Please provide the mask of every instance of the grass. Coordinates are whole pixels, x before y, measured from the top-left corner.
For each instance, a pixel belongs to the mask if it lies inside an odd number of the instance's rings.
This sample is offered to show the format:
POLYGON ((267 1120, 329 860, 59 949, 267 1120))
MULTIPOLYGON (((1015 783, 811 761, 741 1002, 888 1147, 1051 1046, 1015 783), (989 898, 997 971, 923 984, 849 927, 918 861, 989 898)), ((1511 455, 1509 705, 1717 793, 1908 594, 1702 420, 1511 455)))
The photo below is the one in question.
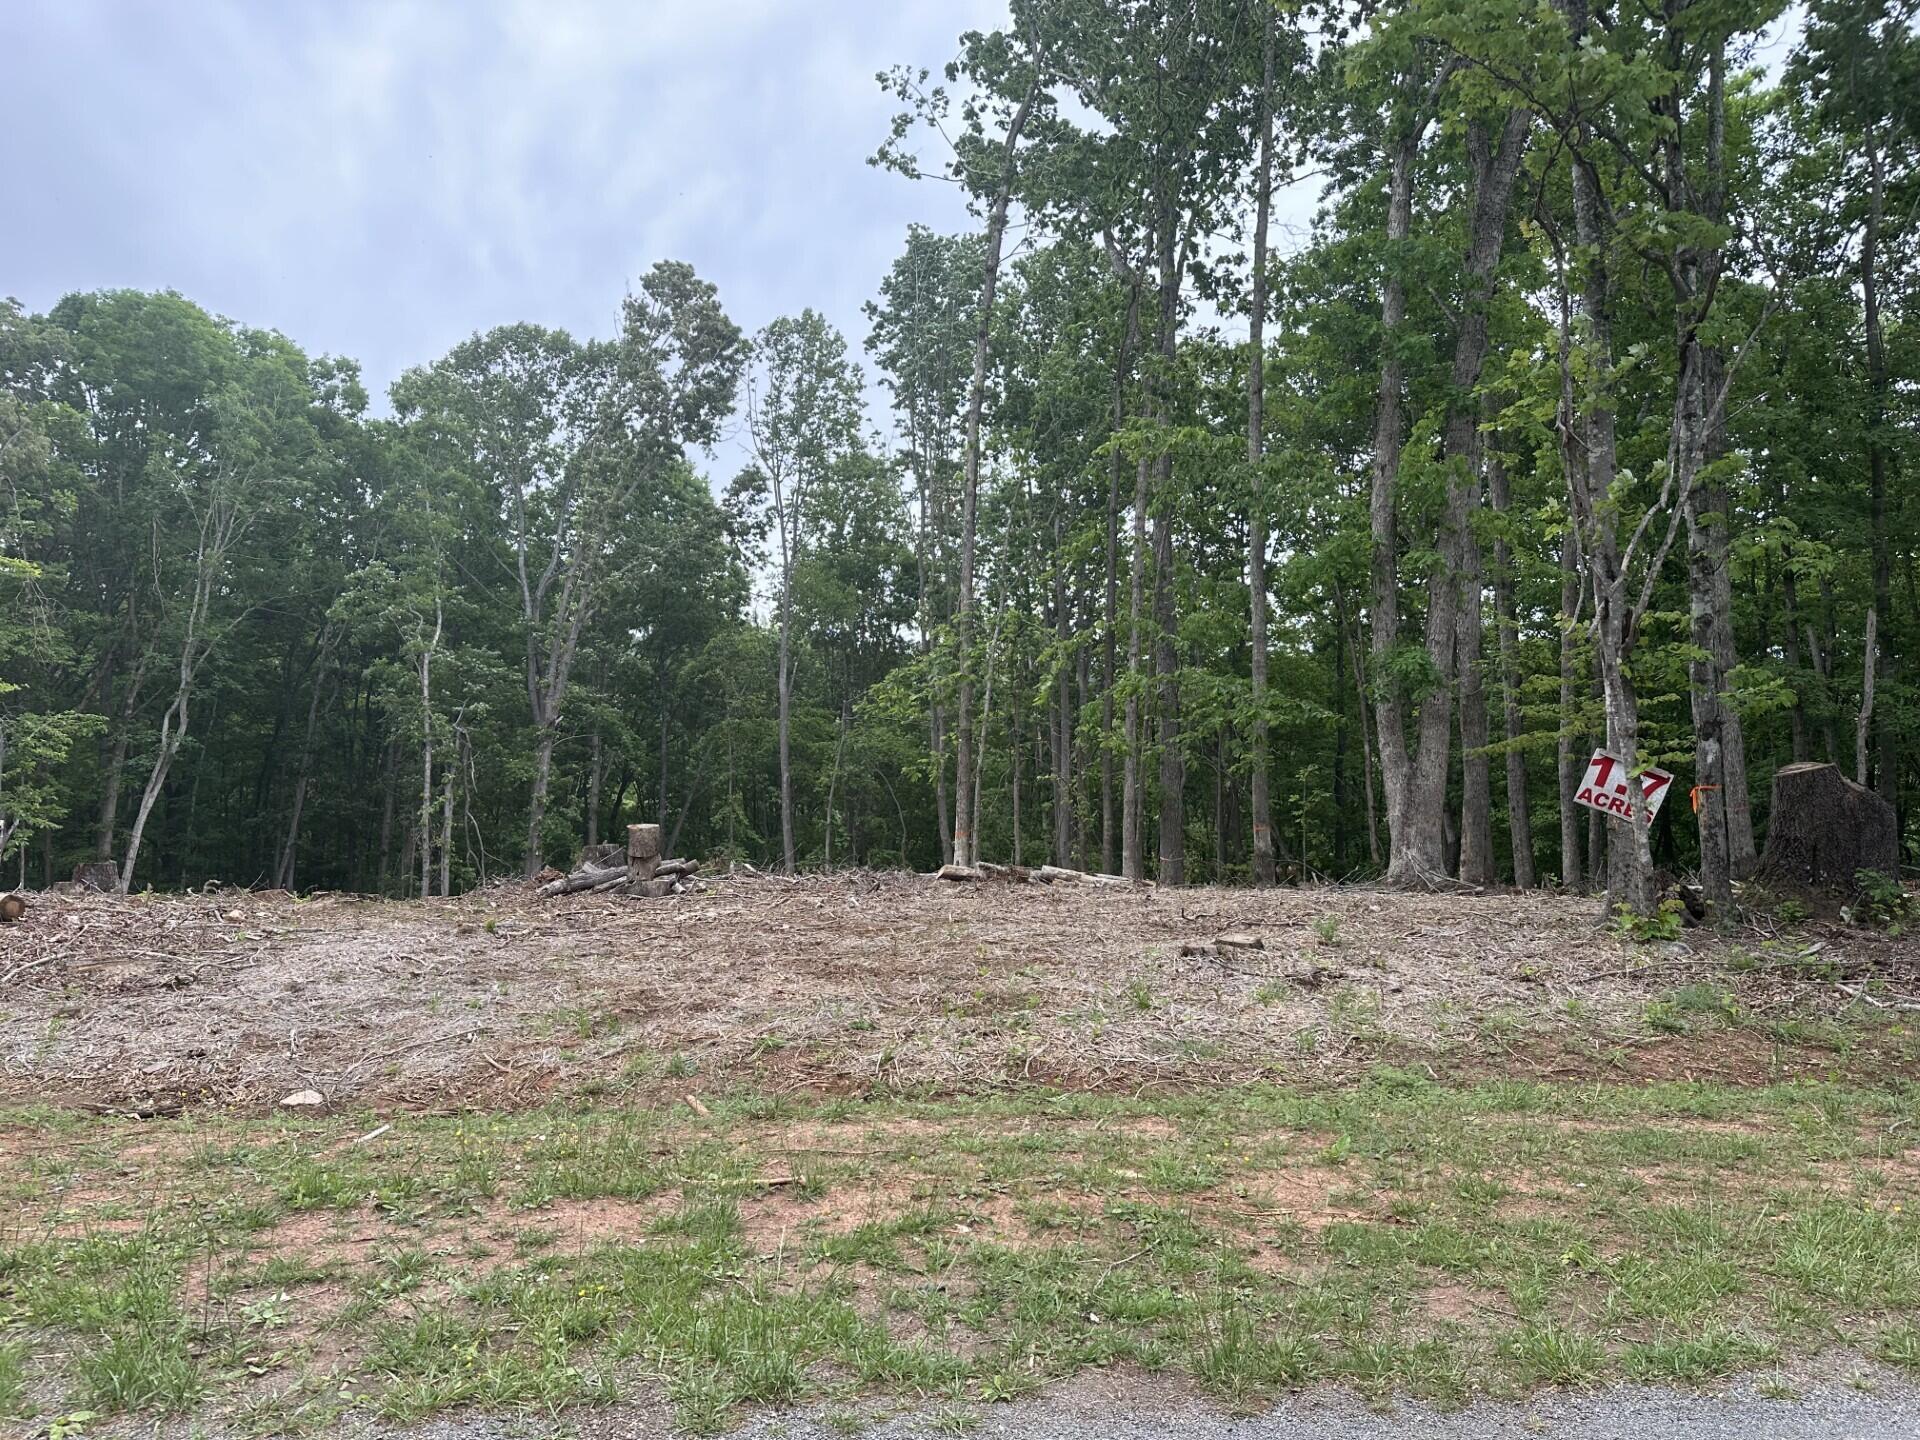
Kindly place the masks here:
MULTIPOLYGON (((372 1117, 126 1121, 19 1115, 14 1128, 31 1138, 0 1171, 0 1191, 19 1218, 0 1243, 0 1411, 45 1426, 54 1413, 243 1415, 252 1430, 325 1429, 352 1411, 405 1422, 457 1405, 554 1411, 658 1386, 689 1433, 725 1430, 745 1407, 820 1400, 849 1423, 875 1398, 918 1403, 955 1434, 1044 1381, 1114 1364, 1182 1372, 1232 1407, 1324 1381, 1440 1402, 1626 1379, 1688 1385, 1844 1346, 1920 1374, 1920 1219, 1911 1203, 1920 1090, 1808 1081, 1774 1086, 1436 1083, 1420 1071, 1382 1068, 1354 1088, 1313 1093, 1272 1087, 1140 1099, 1028 1091, 955 1102, 819 1100, 709 1092, 706 1112, 559 1106, 516 1114, 402 1118, 379 1142, 350 1145, 372 1117)), ((1677 1007, 1704 1022, 1717 1008, 1705 994, 1677 1007)))

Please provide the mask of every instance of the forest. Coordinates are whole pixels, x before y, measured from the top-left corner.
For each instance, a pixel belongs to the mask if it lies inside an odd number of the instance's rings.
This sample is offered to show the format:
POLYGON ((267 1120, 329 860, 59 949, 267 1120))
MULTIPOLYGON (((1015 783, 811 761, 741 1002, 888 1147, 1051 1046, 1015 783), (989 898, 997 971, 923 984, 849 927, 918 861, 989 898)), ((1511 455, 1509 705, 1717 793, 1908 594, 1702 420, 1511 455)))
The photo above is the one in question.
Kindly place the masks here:
POLYGON ((1662 871, 1694 873, 1718 900, 1752 867, 1776 767, 1829 760, 1910 815, 1920 764, 1920 510, 1910 498, 1920 427, 1920 56, 1913 0, 1478 3, 1474 0, 1013 0, 1006 24, 877 77, 898 116, 862 160, 969 197, 971 231, 909 230, 851 337, 805 307, 747 334, 694 266, 665 256, 608 302, 608 334, 581 338, 530 320, 477 334, 371 397, 356 365, 164 292, 71 293, 43 314, 0 304, 0 875, 33 886, 109 861, 123 891, 228 884, 428 896, 531 875, 638 820, 662 825, 668 850, 784 870, 1040 861, 1175 884, 1350 880, 1596 890, 1645 910, 1662 871), (1571 798, 1595 747, 1678 776, 1656 822, 1611 823, 1571 798), (1309 194, 1311 231, 1280 236, 1274 197, 1309 194), (721 439, 748 462, 716 474, 721 439))

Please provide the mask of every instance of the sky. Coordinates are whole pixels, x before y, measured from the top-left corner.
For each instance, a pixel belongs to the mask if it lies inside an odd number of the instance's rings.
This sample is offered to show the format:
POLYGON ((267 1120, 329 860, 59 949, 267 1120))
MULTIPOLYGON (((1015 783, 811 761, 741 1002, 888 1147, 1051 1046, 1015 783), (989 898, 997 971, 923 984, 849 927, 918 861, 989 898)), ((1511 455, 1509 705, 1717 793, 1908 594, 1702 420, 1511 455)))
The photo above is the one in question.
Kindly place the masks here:
POLYGON ((281 330, 308 350, 356 357, 376 397, 407 367, 433 360, 479 329, 526 320, 594 336, 613 332, 622 296, 657 259, 689 260, 746 330, 810 305, 839 325, 860 355, 869 300, 914 220, 951 231, 971 224, 954 187, 868 167, 896 107, 874 77, 896 63, 942 67, 965 29, 999 24, 1005 0, 258 0, 5 0, 0 5, 0 53, 10 57, 0 104, 0 185, 9 212, 0 230, 0 292, 41 311, 72 290, 167 287, 244 324, 281 330))

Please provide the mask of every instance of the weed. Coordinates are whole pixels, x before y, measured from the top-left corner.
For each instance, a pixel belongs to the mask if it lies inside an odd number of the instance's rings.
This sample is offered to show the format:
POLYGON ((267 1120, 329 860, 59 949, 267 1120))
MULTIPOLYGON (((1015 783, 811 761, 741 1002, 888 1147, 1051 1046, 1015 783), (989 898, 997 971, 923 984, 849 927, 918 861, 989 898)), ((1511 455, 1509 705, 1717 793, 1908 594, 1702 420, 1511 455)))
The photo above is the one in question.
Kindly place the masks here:
POLYGON ((26 1413, 26 1344, 15 1341, 0 1343, 0 1417, 22 1418, 26 1413))
POLYGON ((1621 938, 1640 943, 1676 941, 1680 938, 1684 927, 1685 906, 1679 899, 1668 898, 1660 901, 1655 911, 1648 916, 1636 912, 1630 904, 1623 902, 1615 906, 1614 933, 1621 938))
POLYGON ((173 1414, 190 1408, 203 1394, 204 1382, 191 1353, 184 1325, 138 1325, 82 1350, 75 1359, 76 1396, 86 1405, 104 1413, 144 1410, 173 1414))
POLYGON ((1341 943, 1340 939, 1343 917, 1337 914, 1330 913, 1317 917, 1312 923, 1312 929, 1319 944, 1328 947, 1336 947, 1341 943))
POLYGON ((1857 894, 1853 902, 1842 909, 1842 918, 1849 924, 1882 929, 1896 936, 1914 916, 1914 901, 1897 878, 1873 870, 1861 870, 1855 876, 1857 894))
POLYGON ((1605 1350, 1593 1336, 1571 1331, 1548 1322, 1529 1326, 1513 1332, 1504 1341, 1502 1349, 1523 1384, 1584 1385, 1595 1379, 1605 1363, 1605 1350))

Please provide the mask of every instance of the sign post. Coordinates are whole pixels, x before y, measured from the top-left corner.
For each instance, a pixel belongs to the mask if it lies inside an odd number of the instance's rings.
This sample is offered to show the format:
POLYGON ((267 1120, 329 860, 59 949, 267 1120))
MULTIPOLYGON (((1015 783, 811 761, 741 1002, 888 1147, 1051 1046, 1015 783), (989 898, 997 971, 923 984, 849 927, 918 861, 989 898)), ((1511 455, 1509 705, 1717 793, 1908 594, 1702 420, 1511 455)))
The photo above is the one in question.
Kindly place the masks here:
MULTIPOLYGON (((1574 798, 1576 803, 1598 810, 1612 818, 1621 819, 1630 818, 1627 799, 1630 768, 1616 757, 1602 750, 1595 750, 1574 798)), ((1649 766, 1640 775, 1646 821, 1650 824, 1659 811, 1674 777, 1671 773, 1649 766)))

